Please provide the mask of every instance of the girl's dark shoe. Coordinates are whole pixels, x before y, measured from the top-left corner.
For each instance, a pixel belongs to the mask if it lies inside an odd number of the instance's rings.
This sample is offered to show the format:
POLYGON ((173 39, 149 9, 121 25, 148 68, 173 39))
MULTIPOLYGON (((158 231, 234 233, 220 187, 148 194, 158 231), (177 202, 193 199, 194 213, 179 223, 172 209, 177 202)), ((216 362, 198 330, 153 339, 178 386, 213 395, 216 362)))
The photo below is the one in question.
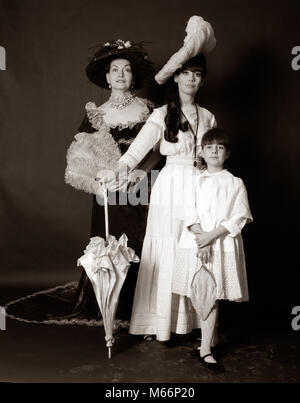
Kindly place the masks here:
POLYGON ((205 361, 205 358, 209 356, 214 356, 210 353, 208 354, 207 354, 202 357, 199 354, 198 356, 198 360, 209 370, 213 373, 218 374, 224 373, 225 372, 225 368, 219 363, 218 362, 214 363, 209 362, 205 361))

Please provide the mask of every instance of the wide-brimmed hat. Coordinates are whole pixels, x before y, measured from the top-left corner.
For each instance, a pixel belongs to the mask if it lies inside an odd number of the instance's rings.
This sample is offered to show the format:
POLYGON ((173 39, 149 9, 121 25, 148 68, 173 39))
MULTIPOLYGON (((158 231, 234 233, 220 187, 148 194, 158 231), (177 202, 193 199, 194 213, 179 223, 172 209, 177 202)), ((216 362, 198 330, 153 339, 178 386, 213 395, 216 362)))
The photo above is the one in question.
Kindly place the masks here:
POLYGON ((216 45, 216 41, 213 29, 210 23, 206 21, 200 16, 191 16, 187 24, 186 33, 183 45, 176 53, 172 55, 168 61, 156 75, 155 78, 156 82, 161 85, 168 81, 172 77, 174 73, 190 60, 203 53, 204 55, 214 49, 216 45))
POLYGON ((109 86, 106 78, 107 66, 112 60, 119 58, 123 58, 129 61, 133 70, 134 78, 133 89, 135 90, 143 87, 147 81, 154 77, 154 71, 153 62, 149 60, 148 54, 141 43, 136 43, 129 41, 125 41, 118 39, 103 44, 98 46, 98 49, 91 59, 86 69, 86 73, 90 81, 103 88, 109 88, 109 86))

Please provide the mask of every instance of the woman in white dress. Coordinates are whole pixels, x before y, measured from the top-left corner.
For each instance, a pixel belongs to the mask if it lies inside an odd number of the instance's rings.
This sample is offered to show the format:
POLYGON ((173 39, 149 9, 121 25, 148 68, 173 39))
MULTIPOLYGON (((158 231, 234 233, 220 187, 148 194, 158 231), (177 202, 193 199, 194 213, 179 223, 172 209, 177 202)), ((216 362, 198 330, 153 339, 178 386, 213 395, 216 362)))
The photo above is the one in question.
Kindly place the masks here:
MULTIPOLYGON (((198 105, 195 100, 207 72, 205 53, 213 49, 216 43, 211 25, 198 16, 192 16, 189 21, 186 30, 187 34, 182 48, 171 57, 155 78, 159 85, 169 81, 171 89, 168 104, 154 110, 126 153, 121 157, 116 181, 110 180, 107 185, 112 191, 125 185, 128 177, 128 172, 134 170, 152 148, 157 149, 166 157, 166 165, 160 172, 152 188, 146 229, 129 330, 131 334, 148 336, 155 335, 158 341, 168 341, 172 333, 185 334, 200 326, 200 319, 186 297, 173 294, 171 289, 173 267, 176 249, 184 225, 176 216, 185 203, 185 188, 193 176, 200 173, 200 162, 197 157, 201 144, 202 135, 211 128, 216 126, 215 116, 206 109, 198 105)), ((106 180, 104 174, 102 180, 106 180)))
POLYGON ((165 167, 160 172, 152 189, 146 230, 132 312, 129 333, 140 335, 155 335, 158 341, 169 341, 172 332, 183 334, 189 333, 194 328, 200 328, 200 319, 192 308, 187 298, 173 294, 171 290, 173 265, 177 246, 183 227, 182 223, 177 217, 177 213, 185 202, 184 197, 185 187, 194 174, 199 173, 199 162, 197 156, 203 134, 209 129, 216 126, 216 121, 214 115, 206 109, 195 104, 195 97, 201 86, 206 73, 206 58, 200 53, 177 70, 172 79, 174 91, 168 104, 154 110, 130 147, 120 160, 119 186, 128 170, 133 170, 153 147, 158 147, 161 154, 167 156, 165 167))
POLYGON ((198 105, 195 100, 207 72, 206 59, 203 53, 213 49, 215 42, 214 34, 211 26, 200 17, 194 16, 189 19, 186 30, 187 34, 182 48, 171 57, 155 78, 158 83, 162 84, 168 81, 171 88, 168 104, 154 110, 126 153, 121 157, 117 180, 108 182, 108 186, 113 190, 126 184, 128 172, 133 170, 152 148, 159 149, 160 153, 166 157, 166 164, 159 174, 152 189, 146 229, 129 330, 131 334, 148 336, 155 335, 158 341, 168 341, 172 333, 185 334, 200 326, 200 320, 186 297, 173 294, 171 289, 173 267, 176 249, 184 225, 176 216, 184 204, 185 187, 194 175, 200 172, 197 156, 201 142, 202 135, 211 128, 216 126, 215 116, 206 109, 198 105))

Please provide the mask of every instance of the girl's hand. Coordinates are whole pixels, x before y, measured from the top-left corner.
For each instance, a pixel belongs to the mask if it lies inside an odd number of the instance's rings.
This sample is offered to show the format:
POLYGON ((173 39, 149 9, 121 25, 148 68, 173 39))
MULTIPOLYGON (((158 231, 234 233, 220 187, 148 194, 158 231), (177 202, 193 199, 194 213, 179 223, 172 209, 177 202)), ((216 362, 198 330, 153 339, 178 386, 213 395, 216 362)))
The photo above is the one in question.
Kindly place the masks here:
POLYGON ((210 232, 206 232, 202 231, 202 233, 196 234, 195 233, 195 238, 198 248, 202 248, 208 245, 213 242, 214 238, 212 236, 210 232))
POLYGON ((206 246, 210 244, 220 237, 222 236, 226 236, 229 232, 223 225, 218 225, 220 226, 211 231, 207 232, 203 232, 199 234, 195 234, 195 238, 197 245, 201 248, 206 246))
POLYGON ((203 231, 200 225, 201 224, 194 224, 188 227, 188 229, 196 235, 197 234, 201 234, 203 231))
POLYGON ((207 264, 211 259, 211 246, 209 245, 207 246, 202 248, 198 248, 197 257, 201 259, 202 263, 207 264))
POLYGON ((101 184, 98 179, 96 179, 97 183, 96 181, 95 192, 96 196, 101 198, 102 199, 104 198, 104 194, 105 184, 101 182, 101 184))

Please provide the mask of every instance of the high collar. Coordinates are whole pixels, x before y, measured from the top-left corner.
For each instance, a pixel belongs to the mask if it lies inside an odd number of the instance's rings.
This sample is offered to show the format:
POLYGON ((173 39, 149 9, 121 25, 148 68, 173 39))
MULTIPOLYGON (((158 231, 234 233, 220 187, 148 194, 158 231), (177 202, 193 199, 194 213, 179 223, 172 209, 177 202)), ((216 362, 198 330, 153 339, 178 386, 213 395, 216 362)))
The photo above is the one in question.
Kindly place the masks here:
POLYGON ((201 173, 201 177, 202 176, 208 177, 221 176, 227 173, 228 172, 227 169, 224 169, 220 171, 212 173, 208 172, 208 170, 206 169, 201 173))

